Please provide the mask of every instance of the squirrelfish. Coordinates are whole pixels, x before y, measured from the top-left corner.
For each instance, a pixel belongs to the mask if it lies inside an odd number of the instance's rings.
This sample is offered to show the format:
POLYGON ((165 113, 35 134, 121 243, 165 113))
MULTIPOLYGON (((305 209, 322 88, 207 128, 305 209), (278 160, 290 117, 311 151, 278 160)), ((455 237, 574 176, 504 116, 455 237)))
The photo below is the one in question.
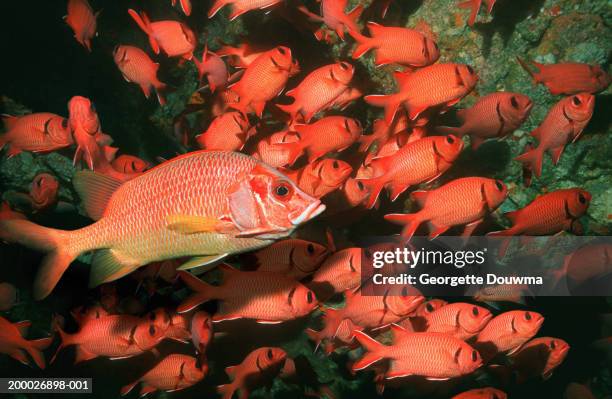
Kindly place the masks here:
POLYGON ((550 378, 553 372, 563 361, 566 357, 570 348, 567 342, 559 338, 547 337, 537 337, 528 342, 517 352, 511 357, 512 367, 517 373, 519 383, 533 377, 542 377, 544 380, 550 378))
POLYGON ((253 10, 270 8, 278 4, 283 2, 283 0, 215 0, 208 12, 208 18, 212 18, 222 8, 231 4, 232 10, 229 16, 230 21, 231 21, 243 14, 253 10))
POLYGON ((0 352, 8 355, 24 364, 29 365, 30 361, 26 352, 40 369, 45 369, 45 360, 43 352, 51 343, 54 338, 44 338, 33 340, 28 340, 24 338, 31 324, 28 320, 15 323, 10 322, 0 315, 0 352))
POLYGON ((197 40, 193 31, 185 24, 181 22, 172 20, 166 20, 151 22, 146 13, 142 12, 140 14, 133 9, 129 9, 128 12, 141 29, 148 35, 150 45, 155 54, 159 54, 161 49, 168 57, 182 57, 186 59, 191 59, 193 55, 193 51, 197 44, 197 40))
POLYGON ((73 29, 75 39, 89 51, 91 51, 91 40, 97 33, 97 18, 100 12, 101 11, 94 13, 88 1, 86 0, 68 0, 67 14, 64 18, 66 23, 73 29))
POLYGON ((454 396, 450 399, 507 399, 507 394, 499 389, 488 387, 484 388, 480 388, 469 390, 454 396))
POLYGON ((351 166, 346 162, 340 160, 328 158, 329 159, 321 159, 308 164, 302 168, 297 170, 283 170, 284 173, 297 184, 300 189, 316 198, 320 198, 338 189, 348 178, 353 171, 351 166))
POLYGON ((251 127, 247 118, 240 112, 234 111, 222 114, 214 119, 206 131, 196 136, 196 140, 200 148, 209 150, 232 151, 238 151, 242 149, 247 140, 254 131, 251 127))
POLYGON ((34 113, 21 116, 2 115, 2 120, 4 124, 6 132, 0 135, 0 149, 8 145, 8 156, 11 157, 16 155, 23 151, 38 152, 48 152, 71 146, 74 142, 71 130, 67 119, 55 114, 49 113, 34 113))
POLYGON ((145 96, 148 99, 151 93, 151 89, 155 90, 158 100, 161 105, 166 104, 162 92, 167 86, 159 80, 157 76, 159 64, 152 61, 150 57, 143 51, 137 47, 126 45, 118 45, 114 50, 113 54, 115 63, 121 72, 126 81, 135 83, 139 85, 145 96))

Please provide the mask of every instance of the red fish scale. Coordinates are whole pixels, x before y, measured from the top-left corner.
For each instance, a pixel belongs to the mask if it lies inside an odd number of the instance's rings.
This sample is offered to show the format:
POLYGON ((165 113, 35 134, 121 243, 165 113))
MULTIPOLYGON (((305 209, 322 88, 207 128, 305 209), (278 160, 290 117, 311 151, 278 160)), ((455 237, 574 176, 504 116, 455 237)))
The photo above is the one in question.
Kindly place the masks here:
POLYGON ((578 63, 564 63, 556 65, 539 65, 540 72, 536 72, 534 76, 535 80, 547 86, 553 94, 576 94, 582 92, 590 92, 594 93, 602 89, 601 84, 594 76, 590 65, 578 63))
POLYGON ((334 253, 324 261, 313 277, 313 282, 328 282, 334 286, 337 292, 343 291, 354 288, 360 284, 361 274, 361 264, 362 248, 347 248, 334 253), (355 270, 351 271, 351 263, 355 270))
POLYGON ((128 80, 135 83, 146 86, 152 86, 156 87, 161 84, 157 78, 158 65, 154 63, 146 53, 137 47, 129 46, 122 46, 122 50, 126 52, 126 61, 122 62, 118 65, 121 71, 128 80))
POLYGON ((159 44, 160 48, 170 57, 179 56, 190 53, 194 50, 195 46, 187 40, 183 29, 190 29, 176 21, 165 20, 163 21, 151 22, 150 27, 152 35, 159 44))
POLYGON ((339 116, 329 116, 309 125, 302 125, 296 128, 302 137, 303 147, 311 154, 319 154, 321 156, 328 152, 340 150, 349 146, 356 141, 359 135, 347 131, 344 122, 346 118, 339 116))
POLYGON ((90 5, 84 0, 70 0, 68 4, 66 22, 75 32, 78 41, 81 42, 85 40, 90 39, 96 34, 96 18, 90 5))
POLYGON ((568 191, 564 190, 560 190, 540 196, 524 208, 518 211, 514 224, 510 229, 513 235, 541 235, 554 234, 567 228, 568 220, 565 209, 565 203, 568 199, 568 191))
MULTIPOLYGON (((496 137, 499 132, 501 127, 501 123, 497 112, 498 104, 500 104, 500 111, 507 109, 503 102, 507 100, 514 93, 493 93, 482 98, 471 108, 460 111, 460 115, 463 119, 463 123, 461 127, 457 129, 458 133, 463 134, 468 134, 480 137, 496 137)), ((509 131, 515 130, 518 126, 509 122, 513 121, 512 115, 503 115, 504 119, 504 129, 501 133, 502 136, 509 131)))
POLYGON ((583 121, 577 121, 569 122, 565 115, 565 109, 569 107, 573 97, 568 97, 561 100, 551 109, 542 123, 537 129, 539 134, 540 140, 538 147, 542 147, 545 149, 552 149, 566 144, 570 141, 583 130, 590 120, 590 116, 583 121))
POLYGON ((138 380, 149 386, 152 386, 160 390, 167 391, 186 388, 193 385, 204 378, 204 373, 196 367, 196 359, 192 356, 181 354, 171 354, 165 358, 138 380), (195 370, 196 376, 193 375, 195 370), (181 371, 184 374, 181 376, 181 371))
MULTIPOLYGON (((469 312, 471 314, 473 305, 462 303, 456 303, 444 306, 425 316, 427 323, 427 331, 447 333, 451 334, 460 339, 465 340, 477 334, 480 331, 468 331, 461 323, 461 315, 460 318, 459 323, 457 323, 457 313, 462 311, 462 314, 469 312)), ((483 312, 486 310, 479 307, 479 312, 483 312)), ((466 326, 470 328, 476 328, 476 326, 466 326)), ((484 328, 484 324, 480 327, 484 328)))
POLYGON ((72 250, 88 250, 102 248, 111 248, 115 254, 135 265, 140 265, 163 259, 199 254, 213 254, 261 247, 267 245, 270 241, 254 239, 236 238, 223 234, 207 233, 183 234, 167 229, 169 215, 195 215, 218 218, 229 213, 226 194, 217 188, 222 187, 230 187, 239 175, 250 172, 257 164, 253 159, 238 153, 214 152, 202 152, 165 163, 144 174, 139 178, 125 183, 114 194, 101 220, 74 233, 79 235, 79 239, 71 240, 72 250))
POLYGON ((231 89, 239 94, 242 103, 249 103, 244 98, 254 102, 267 101, 271 100, 279 94, 285 86, 289 76, 288 71, 279 71, 277 67, 272 63, 270 52, 266 52, 253 61, 246 70, 241 80, 235 85, 231 89))
POLYGON ((406 317, 408 311, 406 306, 401 303, 403 297, 390 295, 386 297, 373 295, 362 295, 358 292, 351 297, 347 298, 345 307, 339 310, 340 315, 339 319, 349 318, 355 324, 362 327, 376 328, 387 324, 397 322, 406 317), (396 314, 398 313, 407 313, 405 314, 396 314))
MULTIPOLYGON (((424 138, 408 144, 403 147, 397 152, 389 158, 383 158, 390 167, 383 176, 388 183, 412 185, 421 183, 434 177, 438 172, 442 172, 438 167, 438 157, 434 150, 434 142, 432 138, 424 138)), ((375 164, 381 161, 375 160, 371 163, 375 164)))
POLYGON ((49 127, 54 131, 61 126, 62 117, 58 115, 50 113, 36 113, 17 117, 18 119, 12 128, 5 133, 2 137, 6 138, 11 145, 16 147, 21 150, 36 152, 42 152, 51 151, 63 148, 73 144, 73 140, 71 135, 69 129, 65 129, 61 135, 44 133, 45 124, 49 118, 57 118, 57 121, 50 122, 49 127))
POLYGON ((396 27, 385 27, 379 26, 373 30, 369 29, 372 35, 372 41, 376 50, 376 59, 392 60, 393 62, 406 65, 421 66, 425 66, 431 63, 430 59, 424 57, 423 50, 425 36, 416 30, 396 27))
POLYGON ((293 91, 291 95, 295 100, 291 108, 296 110, 300 110, 304 115, 312 115, 331 106, 336 99, 349 87, 343 83, 330 79, 330 69, 333 67, 328 65, 320 68, 309 74, 293 91))
MULTIPOLYGON (((498 352, 505 352, 518 347, 526 342, 538 332, 536 331, 529 335, 524 335, 515 330, 513 333, 512 321, 513 317, 515 319, 514 323, 519 323, 519 318, 523 317, 522 311, 510 311, 493 318, 479 334, 476 341, 481 344, 493 343, 498 352)), ((487 352, 491 349, 487 348, 487 352)))
POLYGON ((461 97, 468 93, 471 89, 458 84, 455 72, 456 64, 436 64, 417 70, 407 78, 406 82, 401 86, 406 88, 398 93, 411 107, 430 106, 444 104, 461 97))

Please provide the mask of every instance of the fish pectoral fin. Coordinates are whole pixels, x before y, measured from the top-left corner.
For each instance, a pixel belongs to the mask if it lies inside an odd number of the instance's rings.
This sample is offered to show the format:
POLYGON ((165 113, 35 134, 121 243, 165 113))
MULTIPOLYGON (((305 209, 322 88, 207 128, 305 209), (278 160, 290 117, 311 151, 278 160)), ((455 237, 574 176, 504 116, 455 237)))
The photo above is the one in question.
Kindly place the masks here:
POLYGON ((170 215, 167 219, 167 228, 178 233, 190 235, 191 234, 211 232, 222 232, 228 229, 226 223, 216 218, 203 216, 189 215, 170 215))
POLYGON ((92 288, 107 282, 116 280, 130 273, 141 265, 139 261, 130 258, 113 249, 102 249, 97 251, 94 255, 90 271, 89 287, 92 288))
POLYGON ((252 229, 242 231, 239 233, 235 235, 235 237, 240 238, 247 238, 254 237, 266 234, 272 234, 281 232, 284 230, 277 229, 273 229, 269 227, 263 226, 264 227, 259 227, 252 229))
POLYGON ((78 363, 96 358, 98 355, 92 353, 84 349, 81 345, 77 345, 76 348, 75 364, 78 363))
POLYGON ((216 254, 212 255, 200 256, 192 258, 188 261, 182 264, 177 270, 188 270, 198 268, 198 274, 202 274, 210 270, 214 267, 216 263, 226 258, 229 254, 225 253, 223 254, 216 254))

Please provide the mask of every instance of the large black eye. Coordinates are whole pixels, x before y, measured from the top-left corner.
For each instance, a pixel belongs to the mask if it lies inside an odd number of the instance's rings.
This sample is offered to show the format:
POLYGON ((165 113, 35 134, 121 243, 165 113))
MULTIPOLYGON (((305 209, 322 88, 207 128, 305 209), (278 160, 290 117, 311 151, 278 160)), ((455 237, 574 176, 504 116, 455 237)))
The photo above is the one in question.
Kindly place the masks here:
POLYGON ((556 347, 556 344, 554 340, 552 342, 551 340, 549 347, 550 345, 550 347, 553 351, 556 347))
POLYGON ((517 109, 519 108, 519 104, 515 96, 512 96, 510 101, 513 108, 517 109))
POLYGON ((279 53, 283 55, 287 54, 286 53, 285 49, 283 47, 279 47, 278 50, 279 53))
POLYGON ((307 301, 310 305, 312 303, 314 299, 313 297, 313 293, 310 291, 308 291, 307 296, 307 301))
POLYGON ((531 314, 529 312, 525 312, 525 319, 528 321, 530 321, 532 318, 531 314))
POLYGON ((452 144, 455 142, 455 138, 454 137, 449 135, 450 136, 446 136, 446 139, 447 143, 452 144))
POLYGON ((338 169, 339 168, 339 164, 337 160, 336 159, 333 163, 333 165, 332 165, 334 169, 338 169))
POLYGON ((426 306, 426 311, 430 313, 434 311, 433 305, 431 303, 427 303, 426 306))
POLYGON ((307 250, 308 254, 313 255, 315 251, 314 246, 312 243, 309 243, 307 246, 307 250))
POLYGON ((472 361, 476 362, 478 359, 478 352, 475 350, 473 350, 472 353, 472 361))
POLYGON ((362 191, 366 188, 365 187, 363 183, 361 182, 363 181, 358 181, 357 184, 359 190, 362 191))
POLYGON ((63 120, 62 118, 62 122, 61 125, 63 129, 66 129, 68 126, 68 121, 65 117, 63 120))
POLYGON ((154 325, 150 325, 149 329, 149 333, 152 338, 155 334, 155 329, 154 325))
POLYGON ((477 307, 473 307, 472 312, 474 316, 478 316, 479 315, 479 311, 477 307))
POLYGON ((474 73, 474 71, 472 67, 468 65, 467 66, 468 71, 472 76, 474 73))
POLYGON ((341 61, 340 66, 343 70, 347 70, 349 69, 349 65, 346 63, 344 62, 342 62, 341 61))
POLYGON ((574 96, 572 99, 573 104, 576 106, 578 106, 582 104, 582 103, 578 96, 574 96))
POLYGON ((582 193, 580 193, 578 197, 580 203, 582 204, 586 204, 587 200, 586 199, 582 193))
POLYGON ((268 359, 272 360, 273 358, 273 354, 272 349, 268 349, 267 354, 268 359))
POLYGON ((288 195, 290 190, 289 189, 287 185, 283 183, 284 184, 280 184, 276 187, 275 192, 278 197, 284 197, 288 195))
POLYGON ((496 183, 496 187, 499 191, 503 191, 504 187, 503 183, 501 181, 497 180, 496 179, 495 185, 496 183))

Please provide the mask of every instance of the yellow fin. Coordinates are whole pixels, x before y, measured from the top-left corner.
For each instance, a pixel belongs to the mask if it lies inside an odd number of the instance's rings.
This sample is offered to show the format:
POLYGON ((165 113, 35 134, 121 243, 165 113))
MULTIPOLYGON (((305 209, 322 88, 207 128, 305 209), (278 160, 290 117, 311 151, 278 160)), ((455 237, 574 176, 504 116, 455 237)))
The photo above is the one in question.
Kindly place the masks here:
POLYGON ((167 228, 182 234, 192 234, 210 232, 216 232, 219 225, 221 223, 218 219, 209 217, 202 216, 180 215, 169 215, 167 221, 167 228))

